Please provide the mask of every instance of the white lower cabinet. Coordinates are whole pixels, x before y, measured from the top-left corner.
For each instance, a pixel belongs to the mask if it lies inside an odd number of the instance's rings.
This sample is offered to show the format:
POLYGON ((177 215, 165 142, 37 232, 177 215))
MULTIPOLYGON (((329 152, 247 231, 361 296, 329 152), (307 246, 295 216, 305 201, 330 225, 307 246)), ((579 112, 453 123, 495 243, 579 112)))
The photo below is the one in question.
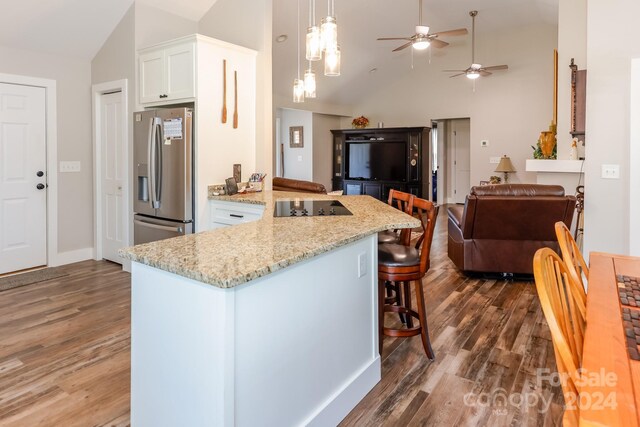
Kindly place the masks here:
POLYGON ((215 200, 210 200, 210 214, 209 229, 213 229, 233 225, 254 221, 261 219, 265 209, 264 205, 253 204, 215 200))

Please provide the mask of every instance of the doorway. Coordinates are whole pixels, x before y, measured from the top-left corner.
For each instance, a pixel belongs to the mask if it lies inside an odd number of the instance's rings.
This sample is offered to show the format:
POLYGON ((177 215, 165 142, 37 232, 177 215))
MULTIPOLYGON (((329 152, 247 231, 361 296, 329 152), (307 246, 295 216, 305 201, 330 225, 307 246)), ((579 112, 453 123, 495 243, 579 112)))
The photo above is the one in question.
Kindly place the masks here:
POLYGON ((118 255, 118 250, 129 245, 132 216, 130 212, 129 194, 130 170, 128 163, 130 157, 127 97, 127 81, 124 80, 93 85, 95 157, 94 161, 95 179, 95 230, 96 260, 104 259, 121 264, 122 260, 118 255))
POLYGON ((46 88, 8 83, 0 83, 0 275, 47 265, 47 140, 46 117, 46 88))
POLYGON ((442 204, 449 203, 463 203, 470 190, 470 119, 465 117, 460 119, 447 119, 435 120, 432 124, 437 130, 433 135, 432 142, 435 161, 432 167, 435 172, 436 189, 432 192, 437 195, 438 202, 442 204))

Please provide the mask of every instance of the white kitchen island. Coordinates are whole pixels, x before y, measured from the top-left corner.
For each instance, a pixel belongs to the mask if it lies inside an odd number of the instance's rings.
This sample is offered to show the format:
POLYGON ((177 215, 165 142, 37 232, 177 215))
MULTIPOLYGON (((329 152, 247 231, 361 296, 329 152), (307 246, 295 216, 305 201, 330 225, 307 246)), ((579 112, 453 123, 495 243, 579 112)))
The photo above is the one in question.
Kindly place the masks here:
POLYGON ((227 197, 223 200, 266 205, 263 217, 256 221, 124 249, 121 254, 132 261, 132 337, 131 420, 133 426, 251 426, 336 425, 380 380, 381 372, 378 348, 377 306, 377 232, 386 229, 419 226, 419 221, 368 196, 339 196, 339 200, 352 212, 353 216, 294 218, 273 218, 274 199, 336 199, 332 196, 282 192, 265 192, 251 195, 227 197))

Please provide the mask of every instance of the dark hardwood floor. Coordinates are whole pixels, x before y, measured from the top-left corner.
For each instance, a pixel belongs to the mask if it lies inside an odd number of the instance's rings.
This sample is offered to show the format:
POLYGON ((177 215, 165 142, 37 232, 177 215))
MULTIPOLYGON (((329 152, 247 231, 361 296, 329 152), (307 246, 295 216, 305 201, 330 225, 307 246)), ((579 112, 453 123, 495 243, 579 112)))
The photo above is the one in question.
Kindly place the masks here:
MULTIPOLYGON (((430 333, 437 360, 428 361, 418 337, 404 339, 385 337, 383 355, 383 379, 342 422, 342 426, 417 425, 441 426, 478 425, 561 425, 562 391, 538 374, 539 367, 555 373, 555 361, 549 333, 532 282, 496 280, 463 276, 457 271, 446 255, 446 209, 442 208, 433 245, 431 268, 424 280, 430 333)), ((0 426, 129 426, 130 290, 129 274, 121 271, 119 265, 108 262, 85 261, 67 267, 70 276, 0 292, 0 426)), ((397 316, 388 313, 386 323, 398 322, 397 316)))

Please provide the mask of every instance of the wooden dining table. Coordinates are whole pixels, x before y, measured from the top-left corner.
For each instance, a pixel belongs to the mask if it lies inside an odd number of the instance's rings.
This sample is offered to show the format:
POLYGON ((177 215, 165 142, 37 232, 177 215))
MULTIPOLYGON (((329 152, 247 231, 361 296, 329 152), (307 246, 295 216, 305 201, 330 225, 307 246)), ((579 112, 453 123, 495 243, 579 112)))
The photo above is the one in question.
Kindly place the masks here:
POLYGON ((613 254, 592 252, 590 256, 590 268, 587 294, 586 327, 582 363, 584 384, 579 388, 580 426, 600 425, 605 426, 640 426, 640 361, 637 353, 640 349, 635 342, 640 343, 640 328, 634 332, 634 327, 640 325, 640 291, 638 295, 638 302, 634 299, 633 288, 640 289, 640 262, 640 258, 613 254))

